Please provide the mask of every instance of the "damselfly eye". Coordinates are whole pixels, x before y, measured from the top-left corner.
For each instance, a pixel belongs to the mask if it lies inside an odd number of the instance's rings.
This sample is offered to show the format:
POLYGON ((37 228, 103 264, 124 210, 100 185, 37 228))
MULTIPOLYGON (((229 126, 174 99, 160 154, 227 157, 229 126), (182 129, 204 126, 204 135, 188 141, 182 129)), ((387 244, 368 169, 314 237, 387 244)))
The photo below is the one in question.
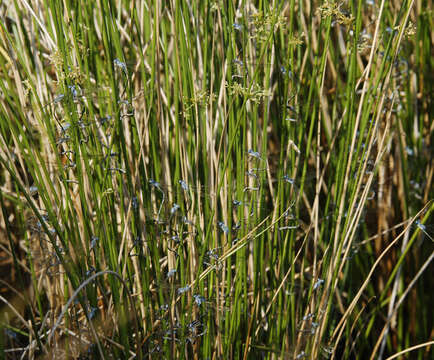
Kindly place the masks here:
POLYGON ((200 306, 201 305, 206 301, 204 297, 200 295, 196 294, 197 295, 193 295, 194 300, 196 304, 196 305, 200 306))
POLYGON ((179 288, 178 289, 177 291, 178 295, 184 294, 185 293, 189 291, 190 290, 190 286, 188 284, 187 286, 179 288))
POLYGON ((167 278, 169 278, 174 277, 177 271, 176 269, 173 269, 169 270, 167 274, 167 278))
POLYGON ((249 155, 258 159, 259 159, 263 160, 262 159, 260 155, 259 152, 255 151, 251 149, 249 149, 248 152, 249 155))
POLYGON ((226 234, 230 233, 229 232, 229 229, 227 225, 226 224, 222 222, 218 222, 218 225, 222 231, 226 234))
POLYGON ((188 186, 186 182, 182 180, 179 180, 178 182, 183 190, 188 191, 188 186))
POLYGON ((315 290, 319 288, 324 282, 324 280, 319 278, 318 279, 315 283, 313 287, 313 290, 315 290))
POLYGON ((116 58, 113 63, 114 63, 115 67, 117 67, 121 69, 122 71, 127 72, 127 68, 126 63, 123 62, 116 58))
POLYGON ((172 215, 175 214, 178 209, 180 209, 180 206, 179 205, 175 203, 171 209, 170 212, 172 215))

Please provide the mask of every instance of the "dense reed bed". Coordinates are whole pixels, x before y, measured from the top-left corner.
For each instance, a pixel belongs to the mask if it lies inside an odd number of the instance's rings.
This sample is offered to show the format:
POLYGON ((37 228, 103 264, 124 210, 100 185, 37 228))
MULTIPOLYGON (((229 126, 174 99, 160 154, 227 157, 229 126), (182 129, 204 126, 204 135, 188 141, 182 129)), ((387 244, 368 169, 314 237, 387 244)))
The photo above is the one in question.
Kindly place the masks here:
POLYGON ((268 1, 158 1, 93 1, 5 0, 0 5, 0 243, 2 277, 0 281, 0 357, 8 359, 41 358, 54 359, 369 359, 429 359, 433 354, 432 278, 433 240, 433 66, 432 47, 434 32, 432 1, 268 1))

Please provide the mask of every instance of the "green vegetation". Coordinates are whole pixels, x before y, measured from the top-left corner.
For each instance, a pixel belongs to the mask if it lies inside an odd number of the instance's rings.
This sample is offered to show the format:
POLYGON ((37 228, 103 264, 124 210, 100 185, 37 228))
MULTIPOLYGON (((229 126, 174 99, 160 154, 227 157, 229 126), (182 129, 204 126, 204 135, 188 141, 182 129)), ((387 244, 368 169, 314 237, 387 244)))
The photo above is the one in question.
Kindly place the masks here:
POLYGON ((268 1, 173 1, 4 0, 0 5, 0 244, 2 277, 0 281, 0 358, 151 359, 343 359, 396 358, 427 359, 433 355, 432 270, 434 231, 430 226, 434 203, 433 124, 432 119, 434 19, 430 1, 268 1))

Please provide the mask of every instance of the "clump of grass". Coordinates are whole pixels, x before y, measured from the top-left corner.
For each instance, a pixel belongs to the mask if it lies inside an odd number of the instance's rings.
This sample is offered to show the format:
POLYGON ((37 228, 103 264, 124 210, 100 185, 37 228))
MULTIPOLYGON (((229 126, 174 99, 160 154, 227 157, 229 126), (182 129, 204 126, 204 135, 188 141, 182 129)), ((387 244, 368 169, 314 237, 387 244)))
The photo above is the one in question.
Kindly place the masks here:
POLYGON ((432 19, 412 2, 304 1, 224 3, 220 2, 121 2, 114 4, 103 2, 42 2, 37 10, 30 4, 2 3, 0 67, 1 214, 2 250, 9 262, 5 265, 14 277, 1 279, 8 292, 0 294, 2 303, 0 351, 4 357, 137 358, 343 358, 392 357, 400 353, 424 359, 432 351, 429 282, 426 272, 432 260, 433 165, 429 155, 432 138, 430 119, 432 19))

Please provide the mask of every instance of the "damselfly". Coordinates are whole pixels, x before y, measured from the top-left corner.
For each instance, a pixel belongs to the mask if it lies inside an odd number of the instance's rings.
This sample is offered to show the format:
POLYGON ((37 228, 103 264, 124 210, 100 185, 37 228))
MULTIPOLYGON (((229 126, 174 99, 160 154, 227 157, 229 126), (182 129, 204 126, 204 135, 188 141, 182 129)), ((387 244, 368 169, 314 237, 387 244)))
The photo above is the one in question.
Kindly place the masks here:
POLYGON ((288 65, 278 60, 272 61, 257 58, 255 59, 249 59, 240 57, 236 57, 236 58, 232 60, 231 66, 234 73, 234 78, 239 77, 243 77, 243 75, 252 75, 258 70, 264 71, 271 68, 273 69, 273 73, 277 76, 277 75, 282 78, 286 78, 293 82, 298 83, 299 81, 296 75, 289 69, 288 65))
POLYGON ((134 106, 135 102, 139 101, 151 91, 151 89, 143 90, 134 95, 129 99, 124 93, 114 94, 112 89, 106 86, 92 86, 82 87, 78 85, 69 85, 65 92, 59 93, 50 101, 38 106, 28 107, 37 114, 54 112, 54 110, 58 111, 62 109, 70 111, 67 104, 84 107, 88 107, 92 106, 95 110, 102 109, 114 109, 114 104, 118 104, 120 106, 134 106))

